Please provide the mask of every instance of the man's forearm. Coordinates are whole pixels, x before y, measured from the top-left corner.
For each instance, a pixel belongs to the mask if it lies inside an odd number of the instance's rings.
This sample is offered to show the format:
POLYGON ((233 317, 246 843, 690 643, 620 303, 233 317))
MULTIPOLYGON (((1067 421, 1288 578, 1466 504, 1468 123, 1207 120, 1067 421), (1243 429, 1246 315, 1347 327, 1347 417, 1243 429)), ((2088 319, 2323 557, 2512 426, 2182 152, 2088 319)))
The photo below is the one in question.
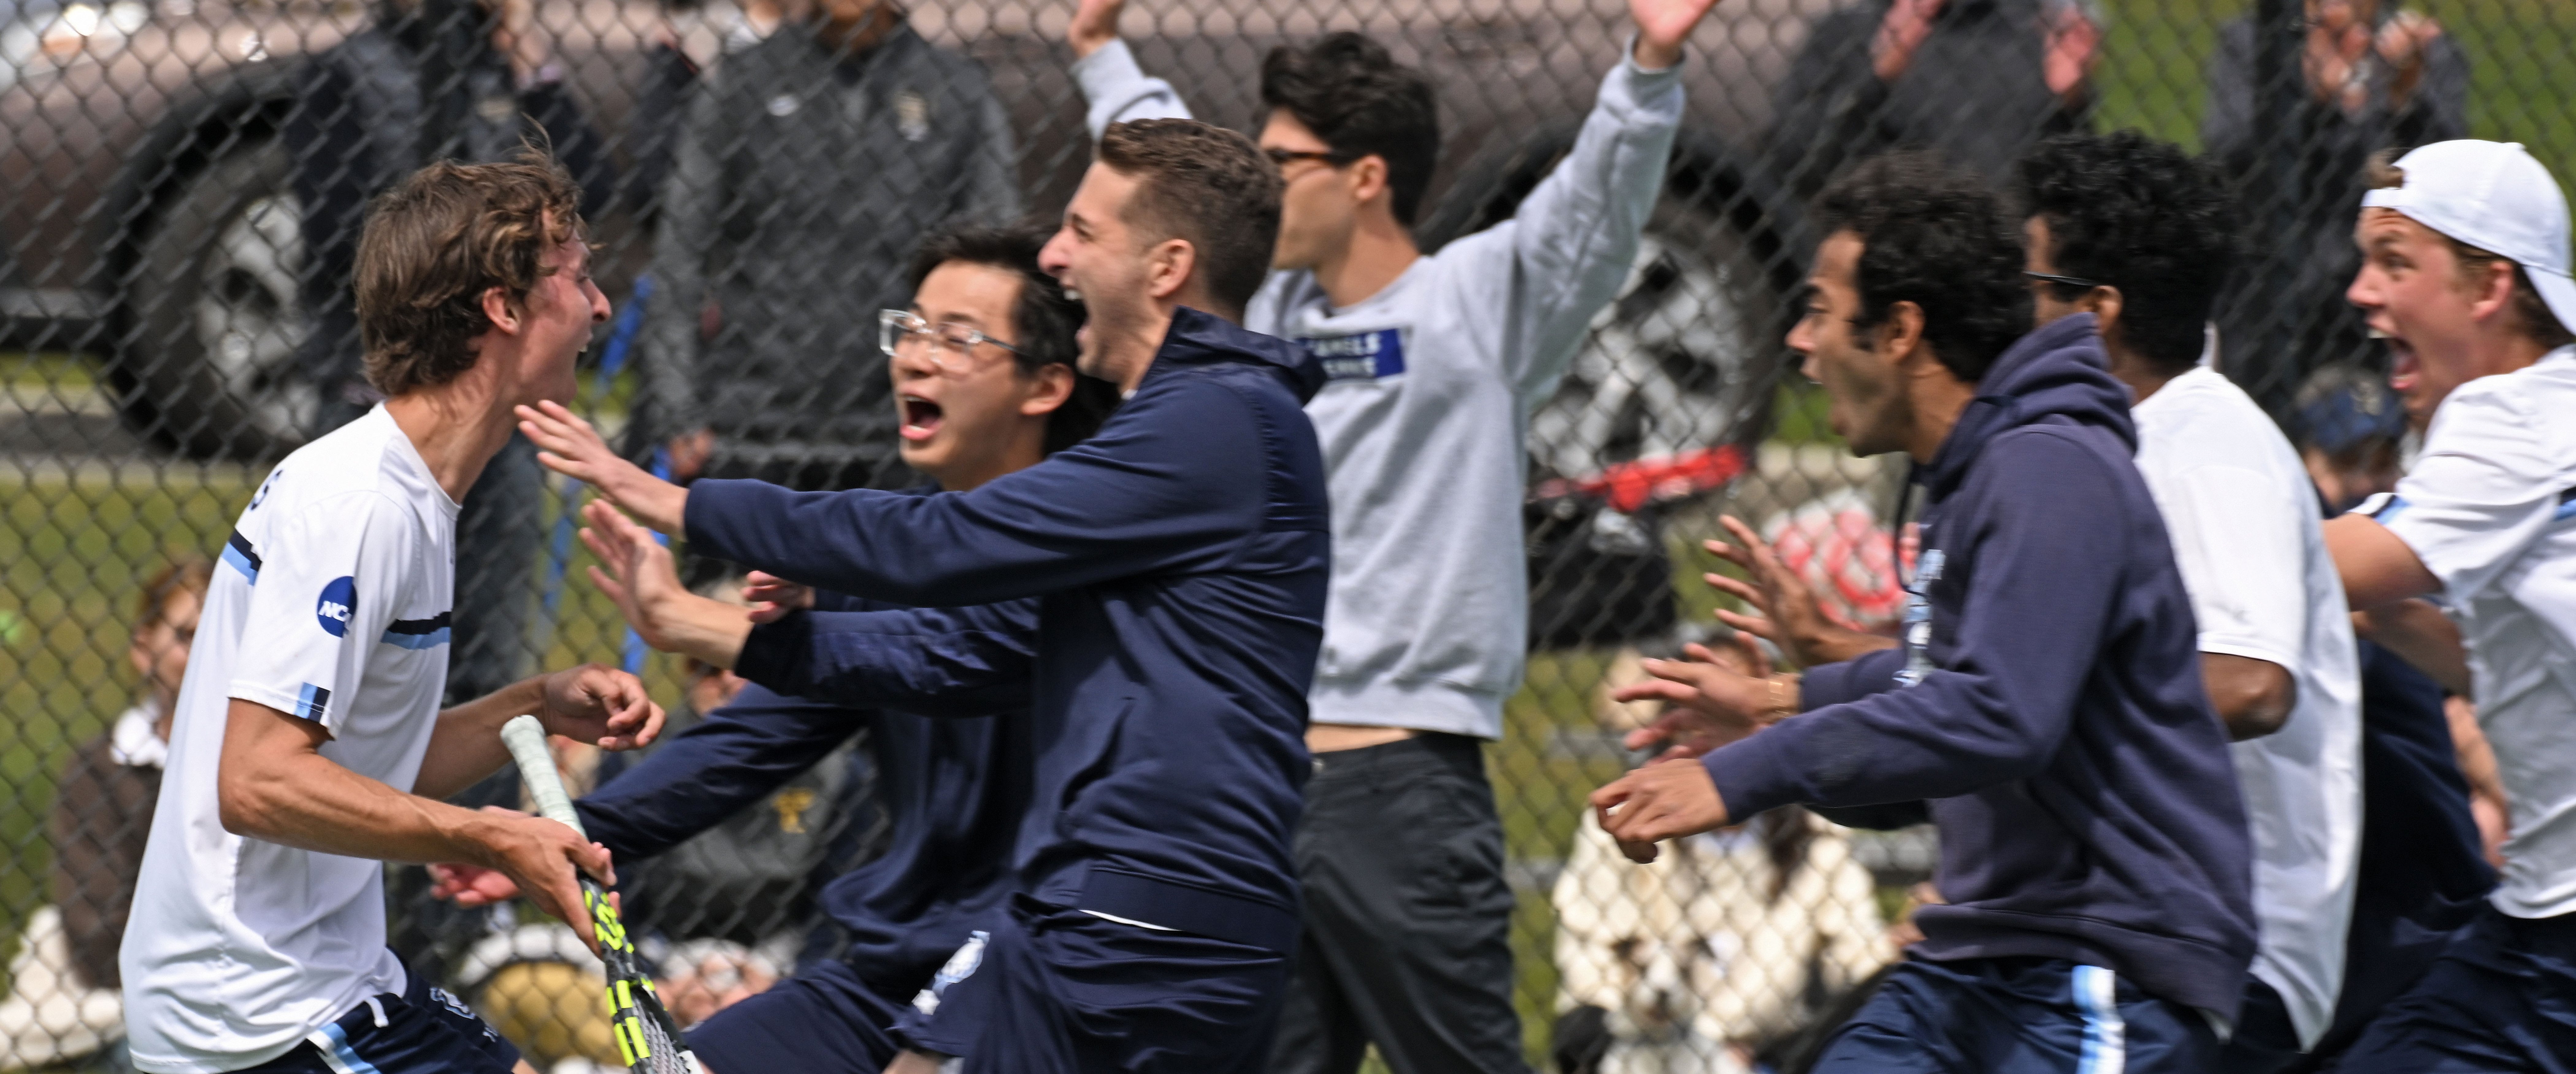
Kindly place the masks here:
POLYGON ((2392 652, 2439 683, 2446 690, 2461 697, 2475 698, 2464 646, 2457 625, 2431 603, 2421 600, 2404 600, 2356 614, 2357 633, 2392 652))
POLYGON ((541 713, 544 704, 543 677, 526 679, 483 697, 441 711, 414 784, 417 795, 442 800, 466 789, 497 771, 510 757, 498 734, 502 725, 517 715, 541 713))
POLYGON ((397 862, 484 861, 484 842, 474 834, 488 821, 480 814, 395 788, 358 774, 315 752, 325 737, 305 722, 253 702, 233 700, 217 788, 223 827, 235 834, 316 852, 397 862))
POLYGON ((647 621, 634 624, 654 648, 692 658, 708 665, 729 670, 734 668, 753 627, 744 608, 683 591, 671 598, 655 600, 642 612, 647 621))

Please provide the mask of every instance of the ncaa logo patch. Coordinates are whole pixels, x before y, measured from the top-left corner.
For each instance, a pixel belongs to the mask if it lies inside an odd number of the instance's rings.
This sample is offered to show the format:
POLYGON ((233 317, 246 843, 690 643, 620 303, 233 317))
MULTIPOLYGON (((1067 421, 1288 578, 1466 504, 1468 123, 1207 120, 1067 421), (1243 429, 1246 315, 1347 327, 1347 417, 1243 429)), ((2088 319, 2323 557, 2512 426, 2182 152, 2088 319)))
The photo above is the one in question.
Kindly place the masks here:
POLYGON ((354 609, 355 597, 353 576, 343 576, 330 582, 322 589, 316 608, 317 619, 322 629, 333 637, 343 637, 354 609))

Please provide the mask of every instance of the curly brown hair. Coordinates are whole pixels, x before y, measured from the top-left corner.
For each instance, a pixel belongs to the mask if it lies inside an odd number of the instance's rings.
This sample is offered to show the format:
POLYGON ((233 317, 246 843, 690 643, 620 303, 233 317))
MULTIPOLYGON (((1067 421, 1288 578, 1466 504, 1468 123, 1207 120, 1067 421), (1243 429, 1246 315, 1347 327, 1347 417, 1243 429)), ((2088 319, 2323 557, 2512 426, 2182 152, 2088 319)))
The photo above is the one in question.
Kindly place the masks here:
POLYGON ((389 397, 445 384, 472 367, 478 356, 472 341, 492 327, 482 308, 482 295, 499 287, 515 302, 523 302, 536 281, 555 270, 544 265, 545 252, 588 233, 578 212, 579 188, 562 166, 546 153, 531 146, 510 162, 471 165, 439 161, 414 173, 370 204, 356 259, 356 302, 368 383, 389 397))

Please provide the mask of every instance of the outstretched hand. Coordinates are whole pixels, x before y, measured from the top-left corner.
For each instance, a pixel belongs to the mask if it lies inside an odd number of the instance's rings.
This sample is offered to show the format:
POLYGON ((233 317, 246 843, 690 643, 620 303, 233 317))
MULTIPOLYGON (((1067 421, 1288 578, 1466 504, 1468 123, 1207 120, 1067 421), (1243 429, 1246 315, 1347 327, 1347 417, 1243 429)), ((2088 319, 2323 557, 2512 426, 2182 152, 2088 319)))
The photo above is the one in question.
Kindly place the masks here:
POLYGON ((640 679, 628 672, 598 664, 585 664, 545 676, 543 710, 538 714, 548 733, 615 751, 632 750, 649 744, 658 737, 665 719, 664 709, 649 698, 640 679))
POLYGON ((1718 0, 1630 0, 1631 15, 1639 31, 1633 58, 1640 67, 1650 70, 1668 69, 1679 62, 1683 44, 1715 5, 1718 0))
POLYGON ((1707 769, 1693 757, 1666 757, 1648 764, 1595 791, 1590 797, 1600 827, 1617 841, 1623 854, 1638 863, 1650 863, 1658 858, 1657 842, 1721 828, 1730 822, 1725 803, 1707 769))
POLYGON ((1078 60, 1086 57, 1118 38, 1118 22, 1126 0, 1080 0, 1067 28, 1067 39, 1078 60))
POLYGON ((615 453, 588 421, 549 399, 533 407, 523 405, 516 408, 520 431, 540 448, 539 461, 551 469, 580 480, 657 531, 675 535, 682 532, 687 490, 656 477, 615 453))
POLYGON ((610 597, 642 640, 656 650, 681 654, 720 668, 733 668, 750 633, 751 621, 744 608, 689 592, 681 583, 673 555, 666 546, 609 504, 593 501, 581 511, 588 525, 578 535, 602 564, 587 568, 593 584, 610 597))
MULTIPOLYGON (((1612 697, 1618 701, 1659 700, 1667 703, 1667 710, 1652 723, 1628 734, 1625 745, 1632 750, 1663 743, 1672 746, 1676 753, 1696 756, 1750 735, 1795 710, 1796 688, 1792 679, 1738 673, 1722 666, 1714 652, 1695 644, 1687 650, 1693 659, 1684 661, 1646 659, 1640 664, 1654 679, 1618 690, 1612 697)), ((1767 663, 1756 667, 1767 674, 1767 663)))
POLYGON ((1740 579, 1713 572, 1702 575, 1706 585, 1746 602, 1751 614, 1719 608, 1715 617, 1737 631, 1771 640, 1802 668, 1841 661, 1893 644, 1887 639, 1838 625, 1825 615, 1815 594, 1798 572, 1780 560, 1774 548, 1742 520, 1730 515, 1719 520, 1736 542, 1704 541, 1705 550, 1744 569, 1747 577, 1740 579))
POLYGON ((815 593, 812 587, 754 569, 747 575, 742 596, 751 605, 750 622, 762 624, 775 622, 793 611, 811 609, 815 604, 815 593))

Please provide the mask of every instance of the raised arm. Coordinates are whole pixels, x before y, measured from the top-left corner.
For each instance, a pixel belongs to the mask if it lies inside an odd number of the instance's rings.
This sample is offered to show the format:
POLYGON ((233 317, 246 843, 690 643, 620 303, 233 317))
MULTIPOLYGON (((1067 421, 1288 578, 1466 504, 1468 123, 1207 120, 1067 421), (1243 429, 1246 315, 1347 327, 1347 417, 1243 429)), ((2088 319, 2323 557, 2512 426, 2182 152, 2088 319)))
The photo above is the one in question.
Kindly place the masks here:
POLYGON ((1145 75, 1127 45, 1118 37, 1118 21, 1127 0, 1081 0, 1068 27, 1068 41, 1077 58, 1070 70, 1087 103, 1086 127, 1095 142, 1110 124, 1157 118, 1194 118, 1169 81, 1145 75))
POLYGON ((1640 31, 1631 51, 1606 78, 1571 152, 1520 204, 1513 219, 1453 244, 1443 255, 1477 276, 1474 289, 1521 313, 1511 328, 1519 345, 1499 348, 1527 407, 1541 404, 1561 379, 1594 315, 1615 296, 1633 268, 1642 230, 1661 192, 1684 102, 1679 66, 1682 42, 1712 6, 1711 0, 1632 0, 1640 31))

